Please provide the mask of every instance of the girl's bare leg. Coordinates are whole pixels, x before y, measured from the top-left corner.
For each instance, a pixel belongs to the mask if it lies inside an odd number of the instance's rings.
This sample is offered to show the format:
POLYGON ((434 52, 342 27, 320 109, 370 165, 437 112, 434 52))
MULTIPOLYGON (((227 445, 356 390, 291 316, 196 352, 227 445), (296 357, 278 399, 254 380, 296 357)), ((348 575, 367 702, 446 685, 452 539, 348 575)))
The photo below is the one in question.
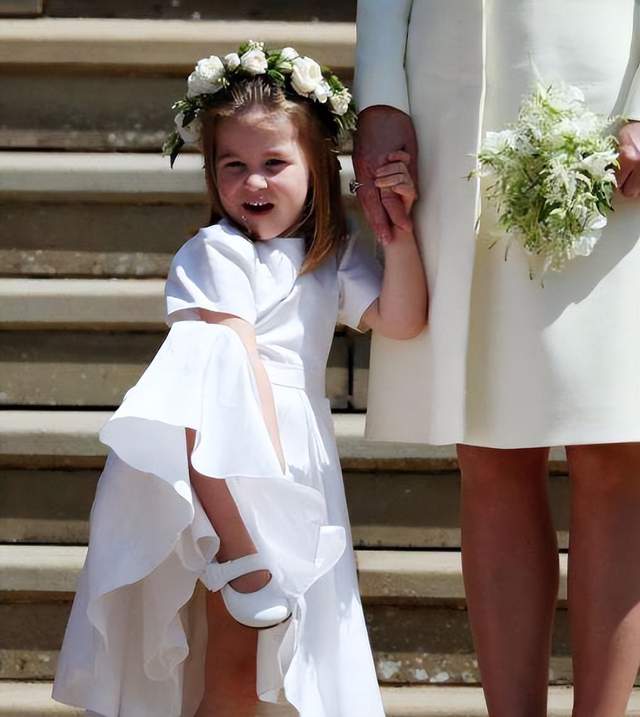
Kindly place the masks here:
POLYGON ((571 446, 567 451, 572 486, 570 540, 569 581, 568 585, 575 686, 574 717, 623 717, 640 661, 640 443, 589 446, 571 446))
MULTIPOLYGON (((187 453, 188 457, 191 483, 211 523, 220 539, 220 548, 216 558, 221 562, 238 558, 256 552, 255 546, 246 528, 233 498, 224 480, 205 476, 197 472, 191 464, 190 458, 195 438, 195 431, 186 428, 187 453)), ((251 592, 259 589, 267 583, 270 576, 268 571, 257 571, 240 577, 232 581, 232 587, 241 592, 251 592)))
POLYGON ((205 691, 203 699, 195 717, 254 717, 257 703, 256 688, 256 665, 257 631, 241 625, 231 618, 225 608, 219 593, 207 592, 207 617, 209 628, 205 666, 205 691))
POLYGON ((551 634, 558 588, 559 574, 557 540, 551 517, 548 495, 548 448, 502 450, 459 445, 458 454, 462 475, 461 519, 463 572, 470 622, 490 717, 545 717, 546 711, 551 634))

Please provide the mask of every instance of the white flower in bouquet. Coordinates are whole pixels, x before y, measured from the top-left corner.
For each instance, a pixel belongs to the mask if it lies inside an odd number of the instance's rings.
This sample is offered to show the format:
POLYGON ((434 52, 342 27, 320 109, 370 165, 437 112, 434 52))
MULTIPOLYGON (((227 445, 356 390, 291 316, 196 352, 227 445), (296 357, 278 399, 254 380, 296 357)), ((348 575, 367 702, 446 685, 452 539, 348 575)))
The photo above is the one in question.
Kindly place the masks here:
POLYGON ((266 56, 263 50, 257 47, 249 50, 240 56, 240 63, 243 70, 252 75, 257 75, 265 73, 267 70, 268 65, 266 56))
POLYGON ((575 256, 589 256, 607 223, 606 215, 612 208, 611 203, 616 184, 615 175, 618 160, 617 141, 611 132, 614 120, 596 115, 585 106, 583 94, 579 88, 561 84, 544 87, 539 83, 534 92, 523 100, 517 122, 501 132, 488 132, 478 154, 478 167, 473 174, 488 178, 487 197, 496 206, 499 226, 507 236, 520 242, 527 254, 541 258, 543 275, 547 270, 559 271, 575 256))
POLYGON ((294 90, 301 95, 310 95, 323 80, 322 70, 319 64, 309 57, 297 57, 292 62, 293 67, 291 80, 294 90))

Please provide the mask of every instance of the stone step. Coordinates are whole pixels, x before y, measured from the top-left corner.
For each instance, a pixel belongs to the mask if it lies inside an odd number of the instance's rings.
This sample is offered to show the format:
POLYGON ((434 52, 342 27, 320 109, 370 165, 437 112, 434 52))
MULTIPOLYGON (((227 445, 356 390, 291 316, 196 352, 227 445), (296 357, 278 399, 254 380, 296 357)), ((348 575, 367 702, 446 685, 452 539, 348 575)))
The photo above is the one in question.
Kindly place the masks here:
MULTIPOLYGON (((107 449, 97 440, 98 431, 111 415, 112 411, 52 410, 1 410, 0 415, 0 467, 22 469, 26 468, 43 469, 73 468, 77 469, 102 468, 107 449)), ((334 413, 335 432, 343 469, 351 471, 386 471, 420 473, 453 471, 457 466, 454 445, 436 446, 368 441, 364 437, 365 415, 353 413, 334 413)), ((554 448, 551 454, 550 470, 554 473, 563 472, 566 467, 564 449, 554 448)))
MULTIPOLYGON (((298 51, 333 67, 349 84, 352 78, 355 38, 354 22, 322 21, 318 22, 227 19, 193 22, 178 20, 41 18, 28 20, 4 20, 0 29, 0 62, 3 66, 3 92, 0 98, 0 147, 20 149, 157 150, 172 122, 171 104, 185 92, 185 79, 199 57, 234 51, 247 38, 262 39, 270 46, 293 45, 298 51)), ((214 10, 218 18, 226 17, 214 10)))
MULTIPOLYGON (((87 331, 0 331, 0 371, 3 377, 0 395, 0 406, 115 407, 120 404, 126 392, 140 377, 166 337, 166 331, 147 333, 97 330, 100 326, 89 327, 87 331)), ((335 410, 349 408, 350 341, 343 331, 334 336, 329 356, 326 375, 326 394, 335 410)), ((28 308, 34 308, 29 298, 28 308)))
MULTIPOLYGON (((106 449, 97 439, 97 432, 111 414, 105 411, 54 411, 0 410, 0 542, 83 544, 88 540, 88 516, 106 449)), ((415 444, 374 443, 364 440, 364 415, 334 413, 334 424, 343 470, 355 546, 360 547, 385 548, 458 548, 460 544, 458 508, 459 500, 459 475, 453 446, 432 447, 415 444)), ((563 473, 563 451, 554 450, 551 463, 550 495, 560 546, 566 548, 568 541, 568 479, 563 473)))
MULTIPOLYGON (((478 684, 479 677, 465 609, 460 554, 456 551, 385 551, 357 550, 360 586, 379 679, 388 684, 478 684)), ((0 641, 5 647, 0 653, 0 677, 6 679, 47 679, 52 676, 68 616, 75 583, 85 555, 85 548, 74 546, 0 546, 0 565, 2 577, 0 596, 0 641)), ((566 554, 560 556, 561 575, 560 601, 556 619, 550 675, 550 683, 563 684, 571 682, 567 613, 564 607, 566 596, 566 554)))
POLYGON ((101 69, 107 67, 156 73, 165 70, 183 73, 191 68, 198 58, 215 53, 221 55, 235 51, 241 43, 249 39, 263 40, 269 47, 293 46, 303 55, 309 55, 321 63, 337 68, 353 68, 355 43, 355 26, 353 22, 302 22, 259 20, 210 21, 188 22, 177 20, 156 21, 145 19, 38 18, 26 20, 4 20, 0 29, 0 63, 6 67, 38 67, 44 70, 52 66, 70 69, 86 67, 101 69))
MULTIPOLYGON (((95 0, 89 4, 82 0, 47 0, 45 14, 50 17, 70 17, 175 19, 230 20, 246 19, 257 20, 277 20, 315 22, 351 21, 355 20, 356 0, 306 0, 302 3, 289 0, 269 0, 269 4, 261 0, 237 0, 233 3, 225 3, 218 0, 204 5, 195 0, 138 0, 135 4, 122 0, 95 0)), ((19 0, 11 0, 14 4, 19 0)))
MULTIPOLYGON (((459 474, 455 471, 423 473, 395 472, 363 472, 345 470, 344 479, 355 547, 373 548, 458 548, 460 544, 459 513, 459 474)), ((0 543, 87 544, 89 533, 88 519, 99 475, 99 470, 40 470, 0 468, 0 543)), ((565 549, 568 542, 569 486, 567 476, 553 476, 550 481, 551 500, 560 546, 565 549)))
MULTIPOLYGON (((426 686, 394 687, 385 686, 381 689, 387 717, 487 717, 486 705, 481 689, 477 687, 426 686)), ((83 717, 84 711, 55 703, 50 697, 51 682, 6 682, 0 684, 0 717, 83 717)), ((549 691, 549 706, 548 717, 571 717, 572 691, 570 687, 551 687, 549 691)), ((256 707, 255 717, 294 717, 295 712, 287 707, 262 704, 256 707)), ((630 717, 640 717, 640 692, 636 690, 632 695, 626 714, 630 717)))
MULTIPOLYGON (((0 229, 0 274, 8 276, 54 277, 61 276, 116 277, 165 277, 174 252, 200 227, 207 224, 209 219, 201 158, 194 154, 181 156, 172 170, 167 159, 155 154, 32 152, 0 151, 0 199, 4 220, 0 229)), ((362 222, 347 186, 354 173, 350 156, 341 155, 343 196, 354 222, 362 222)))

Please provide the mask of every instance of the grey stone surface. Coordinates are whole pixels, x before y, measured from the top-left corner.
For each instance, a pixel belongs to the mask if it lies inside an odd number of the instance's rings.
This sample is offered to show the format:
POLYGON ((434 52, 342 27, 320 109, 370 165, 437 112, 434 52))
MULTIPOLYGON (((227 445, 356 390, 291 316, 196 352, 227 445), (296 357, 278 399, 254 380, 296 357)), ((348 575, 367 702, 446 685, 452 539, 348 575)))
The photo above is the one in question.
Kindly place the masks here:
POLYGON ((356 0, 306 0, 302 3, 291 0, 237 0, 233 3, 217 0, 202 2, 198 0, 144 0, 133 3, 122 0, 100 0, 89 3, 84 0, 47 0, 46 14, 51 17, 84 17, 218 20, 241 20, 326 21, 341 21, 346 22, 355 20, 356 0))
POLYGON ((352 408, 359 410, 366 410, 367 404, 368 381, 369 367, 369 358, 371 343, 371 338, 370 333, 353 336, 353 343, 352 384, 352 408))
MULTIPOLYGON (((480 684, 480 677, 473 647, 466 610, 438 605, 426 606, 379 605, 365 603, 365 617, 371 641, 378 678, 382 684, 434 684, 459 685, 480 684)), ((57 658, 70 608, 70 601, 48 597, 37 602, 16 602, 0 604, 0 679, 51 679, 55 672, 57 658)), ((566 610, 560 609, 556 614, 552 647, 551 684, 569 684, 571 680, 569 630, 566 610)))
MULTIPOLYGON (((459 478, 456 472, 423 474, 415 473, 366 473, 346 471, 344 477, 354 544, 356 548, 437 549, 455 549, 460 547, 458 504, 459 498, 459 478)), ((99 470, 64 470, 0 469, 0 542, 82 544, 88 541, 88 518, 99 470)), ((550 481, 551 502, 556 521, 560 546, 566 549, 568 540, 568 479, 564 476, 553 476, 550 481)))
MULTIPOLYGON (((72 74, 51 69, 38 68, 33 70, 2 74, 3 91, 0 95, 0 149, 56 149, 78 151, 140 151, 158 154, 168 133, 173 130, 173 102, 184 94, 186 73, 169 70, 164 73, 138 73, 134 70, 124 72, 105 69, 99 73, 82 68, 72 74)), ((352 72, 341 72, 341 78, 349 85, 352 81, 352 72)), ((349 143, 345 143, 344 150, 348 151, 349 143)))
MULTIPOLYGON (((486 717, 486 707, 481 688, 470 686, 448 686, 444 689, 437 685, 403 687, 383 686, 381 691, 387 717, 486 717)), ((47 682, 33 683, 9 682, 0 683, 0 717, 83 717, 82 711, 53 702, 50 697, 51 684, 47 682)), ((571 717, 572 691, 570 687, 551 687, 549 691, 549 704, 548 717, 571 717)), ((252 717, 296 717, 290 707, 260 703, 252 717)), ((640 717, 640 691, 636 690, 632 695, 627 710, 627 717, 640 717)))
POLYGON ((322 64, 329 64, 335 69, 353 67, 355 44, 355 25, 351 22, 294 22, 237 20, 233 22, 217 21, 188 22, 175 20, 97 19, 36 18, 28 20, 5 20, 0 28, 0 63, 9 67, 42 67, 46 70, 52 66, 84 70, 89 67, 102 71, 106 68, 165 73, 169 71, 187 74, 198 58, 210 55, 213 47, 219 56, 237 50, 239 44, 247 39, 260 37, 268 46, 277 47, 292 45, 303 55, 309 55, 322 64))
MULTIPOLYGON (((126 391, 138 380, 164 340, 165 334, 141 333, 57 331, 43 332, 17 331, 0 331, 0 367, 3 377, 0 393, 0 405, 11 406, 23 405, 60 406, 116 407, 122 400, 126 391)), ((330 353, 327 371, 327 394, 335 408, 346 408, 348 400, 348 355, 344 336, 336 336, 330 353)))
POLYGON ((0 17, 33 17, 41 15, 43 11, 43 0, 3 0, 0 4, 0 17))

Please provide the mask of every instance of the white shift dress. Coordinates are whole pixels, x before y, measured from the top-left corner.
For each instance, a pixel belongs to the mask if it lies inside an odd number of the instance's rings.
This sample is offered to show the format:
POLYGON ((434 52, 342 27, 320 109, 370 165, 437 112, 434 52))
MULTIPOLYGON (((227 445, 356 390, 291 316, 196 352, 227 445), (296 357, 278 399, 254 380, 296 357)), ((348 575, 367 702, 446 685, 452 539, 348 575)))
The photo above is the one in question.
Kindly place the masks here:
POLYGON ((374 439, 438 444, 463 443, 505 449, 557 445, 640 441, 640 201, 616 197, 614 212, 592 256, 575 258, 562 273, 547 275, 543 286, 529 279, 527 260, 519 246, 513 246, 505 263, 503 244, 487 249, 497 227, 490 211, 480 205, 477 181, 466 181, 483 135, 516 120, 522 96, 530 91, 536 79, 534 65, 547 83, 563 81, 580 87, 591 110, 606 115, 623 114, 640 120, 640 3, 627 0, 361 0, 358 4, 358 63, 355 82, 360 108, 387 103, 411 114, 417 133, 420 195, 414 214, 430 292, 429 326, 420 336, 404 342, 373 336, 366 435, 374 439), (479 238, 474 234, 480 207, 479 238))
POLYGON ((191 460, 200 473, 226 479, 250 533, 267 566, 295 605, 292 620, 258 634, 257 692, 262 701, 289 701, 302 717, 383 717, 383 711, 359 596, 345 497, 329 403, 325 395, 325 371, 336 320, 357 328, 364 311, 380 293, 380 268, 352 239, 339 261, 331 257, 313 272, 298 276, 306 252, 303 238, 280 238, 253 243, 227 221, 204 229, 182 247, 173 261, 166 287, 169 335, 142 378, 129 392, 99 436, 111 449, 92 509, 89 548, 63 644, 53 694, 56 700, 83 708, 100 717, 193 717, 202 695, 207 628, 202 590, 194 591, 198 580, 217 551, 219 540, 190 485, 185 442, 185 426, 198 432, 191 460), (243 344, 231 328, 198 320, 198 308, 237 315, 255 325, 258 349, 271 381, 287 468, 283 475, 264 423, 254 379, 243 344))

